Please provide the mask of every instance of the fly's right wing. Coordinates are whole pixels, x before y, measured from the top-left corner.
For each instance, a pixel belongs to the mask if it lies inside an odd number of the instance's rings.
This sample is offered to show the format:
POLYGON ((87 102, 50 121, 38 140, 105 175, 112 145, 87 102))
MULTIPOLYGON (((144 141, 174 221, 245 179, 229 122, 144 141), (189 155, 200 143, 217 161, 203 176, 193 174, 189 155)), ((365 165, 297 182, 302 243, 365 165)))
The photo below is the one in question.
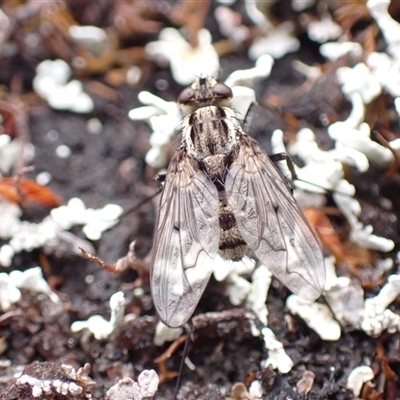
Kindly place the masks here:
POLYGON ((293 292, 308 300, 315 300, 323 291, 325 279, 325 267, 322 252, 315 236, 303 213, 293 196, 287 184, 269 158, 260 147, 255 140, 244 134, 240 139, 240 144, 237 158, 233 163, 225 181, 228 202, 232 209, 236 219, 240 233, 245 241, 264 265, 293 292))
POLYGON ((184 149, 179 149, 170 165, 161 199, 153 251, 153 261, 151 271, 151 287, 154 304, 163 322, 172 327, 178 327, 184 324, 191 316, 208 282, 213 269, 213 261, 217 254, 219 241, 219 200, 216 188, 203 172, 194 170, 184 149))

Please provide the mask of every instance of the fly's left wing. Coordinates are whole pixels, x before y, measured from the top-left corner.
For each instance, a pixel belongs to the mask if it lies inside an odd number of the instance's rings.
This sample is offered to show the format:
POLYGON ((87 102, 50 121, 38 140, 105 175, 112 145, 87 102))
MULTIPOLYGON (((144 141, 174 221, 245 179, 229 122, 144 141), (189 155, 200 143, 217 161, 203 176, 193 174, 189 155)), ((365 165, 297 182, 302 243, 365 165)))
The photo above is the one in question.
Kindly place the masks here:
POLYGON ((155 236, 151 274, 151 287, 154 304, 162 320, 171 327, 177 327, 183 325, 191 316, 207 284, 213 269, 213 261, 218 252, 219 234, 219 222, 218 218, 219 202, 217 190, 214 185, 203 172, 194 170, 187 157, 184 149, 179 149, 175 155, 170 165, 160 203, 160 207, 155 236))
POLYGON ((259 259, 267 268, 293 292, 306 299, 312 301, 319 297, 323 290, 325 279, 325 268, 322 252, 315 236, 304 215, 293 196, 287 184, 269 158, 260 147, 256 141, 247 135, 243 135, 239 138, 240 144, 237 157, 227 175, 225 186, 229 204, 235 216, 239 230, 243 238, 259 259))

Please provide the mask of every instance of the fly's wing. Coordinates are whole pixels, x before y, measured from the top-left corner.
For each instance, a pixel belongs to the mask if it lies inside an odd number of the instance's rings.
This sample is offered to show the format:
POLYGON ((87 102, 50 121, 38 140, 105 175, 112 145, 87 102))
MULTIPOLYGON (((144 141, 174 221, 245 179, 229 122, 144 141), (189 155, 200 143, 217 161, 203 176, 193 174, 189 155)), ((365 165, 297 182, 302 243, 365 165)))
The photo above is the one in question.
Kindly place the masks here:
POLYGON ((183 325, 191 316, 207 284, 213 269, 213 261, 218 251, 219 233, 218 207, 219 203, 217 190, 213 183, 200 171, 195 172, 183 150, 179 150, 171 163, 160 203, 160 208, 155 237, 151 275, 151 287, 154 304, 162 320, 171 327, 177 327, 183 325))
POLYGON ((312 301, 319 297, 323 289, 325 281, 325 269, 323 257, 320 247, 312 230, 292 194, 287 184, 269 158, 255 141, 255 140, 244 134, 240 139, 240 144, 237 158, 232 165, 225 182, 228 201, 234 213, 240 233, 245 241, 264 265, 293 292, 306 299, 312 301))

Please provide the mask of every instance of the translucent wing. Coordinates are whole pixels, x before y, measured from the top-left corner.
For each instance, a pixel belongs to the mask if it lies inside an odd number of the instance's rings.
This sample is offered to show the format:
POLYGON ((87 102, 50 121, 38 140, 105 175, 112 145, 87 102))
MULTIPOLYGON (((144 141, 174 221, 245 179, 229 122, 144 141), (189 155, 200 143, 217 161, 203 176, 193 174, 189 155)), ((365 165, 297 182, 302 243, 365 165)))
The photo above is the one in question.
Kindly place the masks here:
POLYGON ((213 269, 213 260, 218 252, 219 234, 218 209, 218 193, 213 183, 200 171, 195 172, 183 150, 179 150, 171 163, 161 200, 153 253, 153 263, 151 273, 151 286, 154 304, 162 320, 171 327, 178 327, 185 323, 191 316, 207 284, 213 269))
POLYGON ((239 138, 241 142, 238 152, 238 156, 232 165, 226 179, 226 191, 229 203, 235 216, 242 237, 264 265, 293 292, 308 300, 315 300, 322 292, 325 280, 325 268, 321 249, 305 217, 294 198, 287 184, 269 158, 252 138, 244 135, 239 138))

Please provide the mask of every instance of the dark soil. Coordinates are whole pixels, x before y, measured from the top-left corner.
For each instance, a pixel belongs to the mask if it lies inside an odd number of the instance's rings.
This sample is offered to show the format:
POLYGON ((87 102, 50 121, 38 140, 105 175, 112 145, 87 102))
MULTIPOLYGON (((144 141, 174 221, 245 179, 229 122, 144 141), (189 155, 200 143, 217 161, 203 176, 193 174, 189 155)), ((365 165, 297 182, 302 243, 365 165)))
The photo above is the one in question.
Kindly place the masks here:
MULTIPOLYGON (((160 371, 154 360, 168 348, 169 344, 159 347, 152 344, 157 317, 152 305, 147 272, 130 270, 120 274, 111 274, 96 264, 78 256, 54 257, 39 250, 15 255, 11 268, 1 270, 8 273, 13 269, 23 270, 40 265, 47 279, 63 301, 57 307, 46 297, 23 292, 22 300, 15 305, 12 313, 0 315, 0 332, 2 357, 0 361, 0 399, 33 399, 26 388, 16 388, 14 374, 26 367, 25 372, 43 379, 69 379, 60 372, 59 365, 68 364, 77 369, 88 363, 92 366, 89 375, 95 386, 88 380, 81 380, 93 398, 103 399, 107 390, 126 375, 134 379, 145 369, 160 371), (97 341, 87 332, 71 333, 71 323, 98 314, 109 317, 109 297, 121 289, 126 297, 126 312, 138 315, 136 319, 126 321, 109 340, 97 341), (131 289, 136 285, 142 287, 145 295, 136 298, 131 289)), ((261 338, 252 336, 244 308, 234 308, 223 294, 223 284, 211 279, 195 313, 194 339, 188 346, 188 357, 197 369, 184 368, 178 399, 227 399, 234 383, 241 382, 248 386, 255 379, 261 379, 265 399, 354 399, 353 393, 345 387, 350 371, 360 365, 370 365, 376 374, 375 385, 363 398, 399 399, 398 374, 400 367, 400 334, 384 334, 374 339, 359 331, 344 331, 337 342, 324 342, 301 319, 291 316, 285 306, 285 300, 289 293, 278 281, 274 283, 268 298, 269 326, 294 362, 294 368, 287 374, 260 367, 260 362, 268 356, 261 338), (310 393, 299 394, 295 388, 307 369, 316 375, 310 393), (209 318, 206 312, 220 311, 220 320, 209 318)), ((174 82, 168 69, 159 67, 148 61, 140 63, 144 71, 142 80, 135 86, 125 84, 112 88, 116 95, 115 101, 107 100, 104 96, 90 92, 93 80, 105 83, 104 73, 80 78, 96 102, 95 111, 88 116, 51 110, 44 102, 35 99, 33 103, 24 95, 32 91, 31 82, 36 64, 43 59, 57 57, 46 48, 35 54, 23 54, 22 50, 11 58, 1 57, 0 83, 10 92, 12 79, 19 78, 22 83, 20 98, 26 105, 30 136, 28 140, 35 146, 34 170, 26 173, 27 178, 33 179, 42 171, 50 172, 52 177, 48 186, 66 202, 73 197, 80 197, 87 207, 100 208, 110 203, 117 203, 127 211, 156 192, 160 185, 152 179, 158 172, 145 165, 144 158, 149 147, 150 128, 144 123, 130 121, 127 116, 129 110, 140 105, 136 97, 140 91, 147 90, 169 101, 175 99, 182 88, 174 82), (95 135, 87 132, 87 120, 93 117, 99 118, 103 125, 102 133, 95 135), (71 157, 64 159, 58 157, 54 150, 63 143, 73 151, 71 157), (156 86, 162 80, 168 82, 168 87, 160 92, 156 86), (58 132, 58 138, 49 135, 50 130, 58 132)), ((303 126, 308 126, 315 131, 321 148, 328 149, 333 145, 325 131, 323 116, 342 121, 348 115, 350 108, 334 78, 335 65, 309 90, 298 90, 306 79, 292 68, 292 60, 301 60, 310 65, 322 61, 316 44, 301 33, 301 49, 276 61, 271 76, 255 85, 259 102, 268 108, 258 112, 250 131, 265 149, 269 148, 269 136, 275 128, 294 129, 284 116, 290 114, 303 126), (281 104, 273 110, 269 101, 272 96, 279 96, 281 104)), ((367 171, 360 180, 357 172, 350 169, 347 177, 357 186, 357 195, 368 213, 364 220, 374 226, 376 234, 395 240, 398 246, 400 236, 398 197, 400 190, 398 178, 384 178, 384 171, 367 171), (379 196, 367 189, 373 186, 395 202, 396 208, 389 212, 378 205, 379 196), (394 219, 398 219, 394 224, 382 223, 394 219)), ((159 197, 155 197, 122 218, 118 225, 105 233, 94 245, 96 255, 110 264, 126 255, 130 242, 136 241, 135 250, 147 269, 159 197)), ((100 2, 97 16, 93 16, 94 3, 67 2, 72 14, 79 23, 107 26, 106 7, 100 2)), ((221 81, 233 71, 253 66, 243 48, 221 57, 221 81)), ((50 211, 43 206, 26 204, 23 219, 38 222, 50 211)), ((176 380, 170 379, 160 385, 155 399, 173 399, 176 380)), ((131 39, 122 39, 122 46, 140 46, 155 38, 156 34, 143 34, 131 39)), ((178 371, 183 349, 182 344, 166 363, 169 371, 178 371)), ((206 24, 215 38, 221 38, 211 12, 206 24)), ((54 399, 83 398, 54 395, 54 399)), ((73 228, 74 233, 83 238, 79 228, 73 228)))

